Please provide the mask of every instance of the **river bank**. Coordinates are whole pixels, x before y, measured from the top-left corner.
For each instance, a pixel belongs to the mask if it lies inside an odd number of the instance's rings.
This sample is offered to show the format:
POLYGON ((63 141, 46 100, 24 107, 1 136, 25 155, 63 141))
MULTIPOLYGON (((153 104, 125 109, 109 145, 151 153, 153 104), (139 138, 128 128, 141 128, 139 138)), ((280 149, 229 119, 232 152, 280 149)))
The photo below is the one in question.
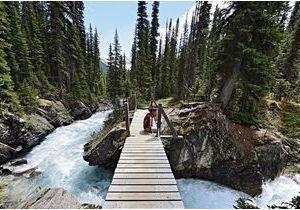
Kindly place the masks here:
POLYGON ((62 126, 68 125, 76 120, 82 120, 91 117, 93 113, 100 111, 105 111, 110 109, 113 107, 107 102, 99 102, 91 104, 78 103, 70 105, 64 105, 62 102, 53 100, 39 99, 38 102, 38 107, 33 111, 29 113, 5 113, 0 120, 0 165, 14 158, 19 157, 25 154, 35 146, 42 142, 44 138, 56 128, 62 126))
MULTIPOLYGON (((21 200, 30 201, 28 198, 34 196, 48 188, 62 188, 76 197, 80 205, 87 203, 97 206, 102 206, 113 175, 113 170, 109 170, 102 167, 94 166, 90 166, 82 159, 83 145, 87 143, 93 134, 103 130, 104 119, 109 115, 109 112, 100 112, 85 120, 79 120, 67 126, 63 126, 56 129, 50 134, 45 139, 42 143, 35 147, 24 157, 29 163, 11 168, 15 171, 22 171, 33 167, 37 167, 39 173, 32 177, 16 176, 6 176, 7 180, 7 196, 6 201, 10 200, 10 204, 15 205, 21 200)), ((198 179, 188 179, 184 178, 176 180, 185 206, 187 208, 232 208, 238 198, 250 196, 244 193, 229 188, 210 181, 198 179)), ((297 182, 296 177, 290 176, 281 176, 273 181, 269 181, 263 184, 262 189, 262 194, 256 197, 256 201, 259 207, 265 207, 270 203, 279 204, 283 201, 287 201, 296 193, 300 186, 299 177, 297 182)), ((27 202, 21 202, 26 204, 27 202)))
POLYGON ((6 189, 6 202, 8 202, 13 206, 37 194, 46 188, 61 188, 72 194, 77 198, 79 203, 83 204, 85 203, 101 205, 111 181, 113 171, 102 168, 89 166, 82 158, 82 150, 83 146, 94 133, 100 131, 106 118, 110 111, 98 112, 94 114, 89 118, 85 120, 78 120, 69 125, 56 128, 53 132, 46 136, 45 140, 35 147, 27 154, 23 158, 27 160, 27 164, 12 167, 9 163, 3 166, 14 172, 25 171, 32 168, 36 168, 37 175, 32 176, 5 176, 8 179, 6 189))
MULTIPOLYGON (((193 103, 184 105, 179 108, 170 108, 168 111, 169 118, 173 123, 179 135, 183 135, 183 139, 174 139, 164 140, 165 148, 174 174, 176 179, 187 178, 193 178, 209 180, 246 193, 252 196, 258 196, 262 194, 264 184, 277 178, 283 176, 292 176, 293 173, 298 174, 297 170, 299 162, 299 153, 295 152, 300 148, 298 139, 291 139, 274 130, 266 128, 250 127, 240 125, 231 121, 225 116, 216 104, 202 102, 204 103, 193 103)), ((115 168, 124 143, 125 138, 123 136, 125 130, 121 123, 103 133, 103 132, 94 137, 90 142, 85 145, 84 152, 84 158, 91 165, 96 165, 104 167, 115 168)), ((164 125, 163 134, 171 134, 166 125, 164 125)))

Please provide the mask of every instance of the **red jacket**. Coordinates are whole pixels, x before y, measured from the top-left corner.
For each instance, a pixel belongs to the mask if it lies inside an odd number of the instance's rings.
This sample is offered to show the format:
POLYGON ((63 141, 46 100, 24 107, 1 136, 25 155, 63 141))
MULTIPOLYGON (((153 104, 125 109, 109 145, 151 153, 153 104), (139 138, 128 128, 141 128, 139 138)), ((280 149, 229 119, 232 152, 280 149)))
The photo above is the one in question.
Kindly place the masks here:
POLYGON ((153 119, 155 116, 154 114, 150 113, 148 113, 144 118, 143 125, 144 129, 151 128, 153 124, 153 119))

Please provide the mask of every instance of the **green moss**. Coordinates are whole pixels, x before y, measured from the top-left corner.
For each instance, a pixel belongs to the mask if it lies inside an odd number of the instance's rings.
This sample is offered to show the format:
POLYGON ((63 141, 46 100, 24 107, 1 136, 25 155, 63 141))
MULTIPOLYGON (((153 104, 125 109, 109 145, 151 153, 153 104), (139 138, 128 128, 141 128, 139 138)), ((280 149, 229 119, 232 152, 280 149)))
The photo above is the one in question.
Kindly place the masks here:
POLYGON ((289 173, 300 173, 300 166, 292 165, 293 166, 289 166, 286 168, 286 172, 289 173))
POLYGON ((163 107, 179 107, 183 104, 187 102, 187 101, 182 100, 178 100, 173 97, 169 97, 167 98, 159 99, 155 102, 158 104, 162 104, 163 107))
POLYGON ((300 112, 292 112, 282 111, 280 113, 283 124, 283 129, 282 127, 281 132, 291 138, 300 138, 300 112))
POLYGON ((248 113, 238 112, 231 112, 229 115, 229 117, 233 122, 244 125, 252 125, 259 126, 262 122, 262 120, 256 116, 252 114, 248 113))

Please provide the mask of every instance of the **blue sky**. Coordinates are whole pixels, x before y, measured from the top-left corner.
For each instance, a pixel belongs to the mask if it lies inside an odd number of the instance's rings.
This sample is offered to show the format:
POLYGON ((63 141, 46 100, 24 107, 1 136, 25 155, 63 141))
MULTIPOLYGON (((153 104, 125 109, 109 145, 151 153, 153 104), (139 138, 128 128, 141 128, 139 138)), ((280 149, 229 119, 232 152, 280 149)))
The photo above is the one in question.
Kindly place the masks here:
MULTIPOLYGON (((134 27, 136 22, 137 16, 137 1, 89 1, 85 3, 85 10, 84 12, 86 29, 88 29, 89 24, 92 24, 92 28, 96 27, 98 31, 100 40, 100 52, 102 58, 107 58, 108 52, 109 43, 113 42, 113 38, 116 28, 117 28, 121 45, 126 54, 126 57, 130 57, 131 47, 133 40, 134 27)), ((160 2, 159 21, 163 32, 167 18, 171 18, 174 20, 178 17, 184 17, 186 11, 190 10, 195 3, 195 1, 162 1, 160 2)), ((151 10, 152 2, 149 1, 148 4, 147 15, 148 13, 149 20, 151 20, 151 10)))

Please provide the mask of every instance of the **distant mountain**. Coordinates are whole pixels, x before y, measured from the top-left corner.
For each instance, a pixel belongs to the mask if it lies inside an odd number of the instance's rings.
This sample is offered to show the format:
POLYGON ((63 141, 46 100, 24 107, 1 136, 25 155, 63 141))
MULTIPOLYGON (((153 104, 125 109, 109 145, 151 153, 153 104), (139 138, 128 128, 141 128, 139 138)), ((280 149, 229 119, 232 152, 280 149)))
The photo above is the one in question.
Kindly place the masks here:
MULTIPOLYGON (((106 59, 105 58, 101 58, 100 61, 100 66, 103 72, 106 73, 107 73, 108 69, 108 63, 106 59)), ((126 57, 126 68, 128 71, 131 67, 131 63, 130 59, 126 57)))
POLYGON ((100 61, 100 66, 101 70, 105 73, 107 73, 108 69, 108 65, 106 59, 101 58, 100 61))

